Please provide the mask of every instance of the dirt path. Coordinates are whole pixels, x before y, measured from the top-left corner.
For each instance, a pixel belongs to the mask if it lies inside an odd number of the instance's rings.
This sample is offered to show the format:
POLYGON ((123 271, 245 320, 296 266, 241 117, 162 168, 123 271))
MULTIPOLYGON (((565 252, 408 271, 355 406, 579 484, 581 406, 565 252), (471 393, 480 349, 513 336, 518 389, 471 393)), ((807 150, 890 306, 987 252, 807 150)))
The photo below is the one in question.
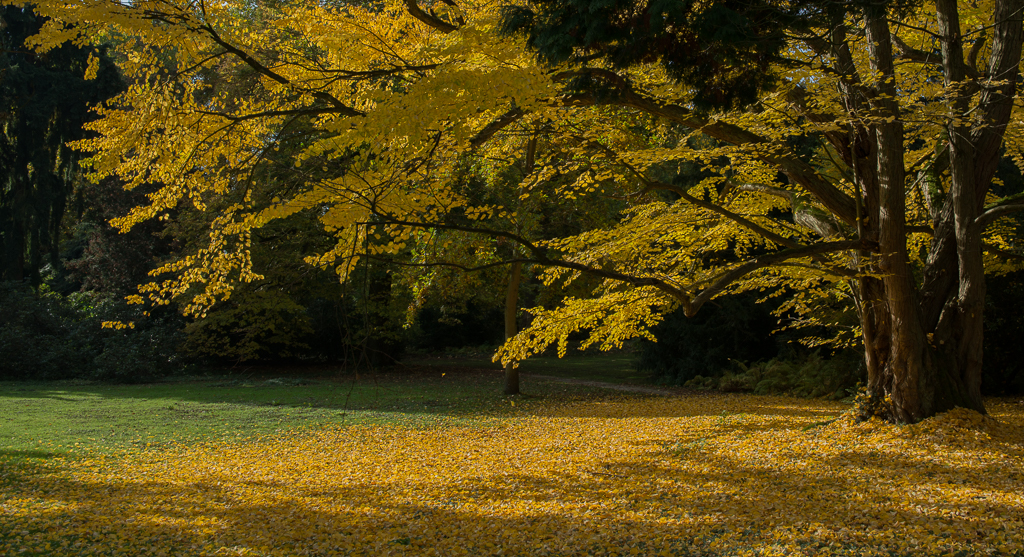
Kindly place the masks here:
POLYGON ((682 390, 671 390, 663 388, 649 387, 637 385, 630 385, 613 383, 543 375, 529 374, 523 374, 523 378, 528 378, 541 379, 561 383, 579 385, 602 388, 626 392, 630 392, 666 396, 675 396, 681 394, 682 390))

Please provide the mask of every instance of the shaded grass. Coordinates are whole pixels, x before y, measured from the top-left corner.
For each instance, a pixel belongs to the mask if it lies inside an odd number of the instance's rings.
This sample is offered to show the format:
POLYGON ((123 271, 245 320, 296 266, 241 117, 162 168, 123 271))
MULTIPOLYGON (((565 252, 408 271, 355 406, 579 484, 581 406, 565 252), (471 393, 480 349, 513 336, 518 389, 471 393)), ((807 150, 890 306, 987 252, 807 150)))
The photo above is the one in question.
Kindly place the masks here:
MULTIPOLYGON (((581 354, 570 352, 564 357, 550 356, 538 356, 519 362, 520 373, 623 384, 651 384, 649 375, 636 369, 634 356, 624 352, 610 353, 587 353, 581 354)), ((501 364, 492 362, 489 354, 474 355, 442 356, 438 357, 422 356, 411 360, 415 365, 444 368, 471 368, 501 371, 501 364)))

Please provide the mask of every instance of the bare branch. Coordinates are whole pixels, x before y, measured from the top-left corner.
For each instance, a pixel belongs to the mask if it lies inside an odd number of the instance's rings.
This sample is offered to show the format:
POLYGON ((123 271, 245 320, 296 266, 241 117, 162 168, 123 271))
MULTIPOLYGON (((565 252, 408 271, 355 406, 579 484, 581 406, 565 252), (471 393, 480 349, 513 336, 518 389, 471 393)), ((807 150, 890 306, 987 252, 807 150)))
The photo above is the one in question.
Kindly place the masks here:
POLYGON ((980 75, 980 72, 977 67, 977 58, 986 41, 986 38, 984 32, 972 45, 971 49, 968 54, 966 62, 970 68, 974 70, 974 72, 980 75))

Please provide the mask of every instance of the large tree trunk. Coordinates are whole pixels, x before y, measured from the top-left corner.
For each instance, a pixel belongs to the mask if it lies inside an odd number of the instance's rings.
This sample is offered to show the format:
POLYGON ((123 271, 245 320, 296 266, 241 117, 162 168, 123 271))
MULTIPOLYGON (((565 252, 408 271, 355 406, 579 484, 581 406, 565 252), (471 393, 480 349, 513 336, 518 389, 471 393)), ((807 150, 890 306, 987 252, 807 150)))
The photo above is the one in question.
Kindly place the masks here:
POLYGON ((927 384, 929 358, 925 333, 922 329, 906 245, 905 198, 905 169, 903 155, 903 125, 899 115, 890 33, 884 11, 869 9, 864 22, 872 70, 878 78, 874 84, 880 95, 870 103, 873 114, 878 117, 874 131, 880 212, 878 223, 880 256, 878 260, 889 318, 889 353, 884 365, 875 371, 881 376, 869 377, 869 384, 885 389, 889 407, 899 420, 912 422, 929 415, 931 394, 927 384))
MULTIPOLYGON (((917 180, 907 180, 903 119, 908 116, 901 111, 892 36, 885 2, 861 4, 855 10, 847 3, 830 3, 833 19, 827 33, 808 34, 804 44, 829 63, 829 75, 835 75, 845 114, 836 114, 820 103, 805 102, 800 86, 787 97, 809 122, 823 124, 821 133, 851 170, 857 195, 849 196, 792 152, 770 147, 768 139, 738 125, 694 114, 687 107, 653 100, 624 86, 613 102, 692 128, 726 144, 750 146, 762 161, 779 169, 793 186, 806 192, 830 212, 838 228, 855 227, 864 250, 856 255, 856 267, 864 272, 856 292, 864 339, 869 394, 863 415, 879 415, 893 421, 914 422, 958 406, 985 412, 980 392, 982 356, 982 311, 985 292, 982 235, 985 225, 999 213, 985 212, 984 199, 996 170, 1019 79, 1024 0, 997 0, 984 36, 992 38, 988 64, 965 60, 964 41, 974 41, 973 58, 981 51, 978 32, 968 39, 961 37, 958 0, 934 0, 940 31, 924 30, 941 41, 942 55, 899 44, 901 62, 941 69, 946 81, 947 123, 932 161, 917 169, 919 179, 948 186, 946 196, 926 194, 933 237, 924 267, 911 265, 908 250, 907 193, 917 180), (858 36, 865 36, 872 77, 861 77, 852 46, 858 36), (861 32, 847 34, 851 13, 863 13, 861 32)), ((565 98, 567 105, 584 106, 601 102, 584 94, 565 98)))
POLYGON ((883 10, 869 10, 863 19, 872 69, 877 78, 873 85, 880 95, 871 101, 871 113, 878 118, 874 125, 876 156, 875 174, 878 180, 878 205, 879 254, 877 268, 882 276, 881 289, 869 288, 869 309, 865 312, 870 323, 864 328, 867 360, 874 362, 868 382, 871 402, 864 410, 901 422, 915 422, 942 410, 949 402, 937 392, 947 391, 938 379, 947 375, 938 371, 939 360, 927 340, 908 257, 905 197, 905 172, 903 131, 895 79, 890 29, 883 10), (886 331, 888 338, 880 337, 886 331))
MULTIPOLYGON (((971 101, 975 85, 968 80, 956 0, 936 0, 936 5, 942 44, 943 71, 949 91, 948 164, 951 177, 949 196, 933 209, 934 233, 920 291, 915 288, 906 252, 905 193, 902 128, 893 74, 893 60, 888 25, 882 13, 867 13, 864 21, 872 68, 880 78, 874 85, 880 96, 872 101, 872 115, 883 118, 874 126, 874 147, 877 151, 879 256, 874 270, 883 277, 861 280, 861 312, 868 374, 869 400, 861 407, 862 415, 878 415, 894 421, 914 422, 958 406, 985 412, 981 394, 983 315, 985 290, 982 243, 984 199, 995 173, 1002 136, 1012 108, 1020 62, 1023 1, 1007 0, 997 2, 989 76, 996 85, 983 86, 976 108, 971 101)), ((871 184, 861 183, 868 199, 871 184)))
POLYGON ((984 411, 980 390, 982 354, 984 291, 984 270, 981 248, 981 229, 973 224, 980 212, 988 182, 978 183, 975 166, 976 148, 971 137, 971 125, 960 116, 966 116, 970 107, 970 98, 966 92, 966 72, 956 0, 937 0, 936 5, 940 32, 942 36, 943 67, 946 87, 959 89, 964 92, 952 94, 948 103, 950 113, 958 116, 950 121, 948 146, 952 181, 949 195, 952 208, 958 265, 958 280, 957 299, 951 304, 954 340, 947 353, 956 365, 952 371, 959 380, 958 388, 965 390, 966 406, 984 411))

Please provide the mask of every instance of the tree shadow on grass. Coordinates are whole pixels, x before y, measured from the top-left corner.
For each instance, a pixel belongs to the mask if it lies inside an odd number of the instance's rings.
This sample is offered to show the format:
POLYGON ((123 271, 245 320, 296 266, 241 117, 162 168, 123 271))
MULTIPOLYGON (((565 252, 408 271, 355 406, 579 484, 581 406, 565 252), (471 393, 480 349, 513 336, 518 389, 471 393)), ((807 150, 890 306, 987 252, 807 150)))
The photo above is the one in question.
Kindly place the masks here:
POLYGON ((799 419, 802 428, 812 422, 808 420, 825 420, 833 418, 849 409, 848 405, 820 400, 773 396, 763 396, 744 394, 722 394, 688 393, 677 396, 620 394, 556 406, 552 408, 539 408, 534 414, 540 417, 591 418, 661 418, 716 417, 723 423, 742 423, 745 416, 791 418, 799 419))
MULTIPOLYGON (((259 479, 264 471, 252 470, 253 476, 213 472, 190 478, 157 481, 122 473, 97 481, 50 477, 41 482, 30 478, 7 490, 6 519, 0 523, 0 554, 45 552, 52 555, 78 555, 90 550, 118 550, 132 554, 208 555, 243 551, 322 555, 332 552, 373 554, 567 555, 658 554, 665 550, 671 555, 732 555, 742 550, 801 549, 812 555, 825 548, 857 555, 922 555, 974 547, 988 542, 999 530, 979 531, 976 516, 993 513, 1010 522, 1024 518, 1022 508, 1005 504, 969 503, 956 508, 922 504, 922 498, 892 489, 875 472, 863 477, 812 469, 799 472, 765 468, 714 454, 691 455, 683 467, 668 461, 632 460, 596 462, 594 469, 548 474, 512 473, 482 475, 445 482, 370 477, 331 484, 300 475, 273 481, 259 479)), ((985 482, 973 481, 972 490, 992 489, 985 482)))
POLYGON ((754 397, 746 395, 690 394, 674 397, 615 392, 600 388, 546 381, 534 381, 514 412, 500 392, 501 374, 483 373, 442 376, 434 370, 384 375, 367 379, 314 380, 292 383, 275 380, 200 381, 141 385, 68 385, 56 387, 45 384, 25 384, 9 383, 0 385, 0 399, 23 399, 79 406, 86 402, 99 406, 105 401, 167 401, 168 407, 178 401, 208 405, 224 404, 346 411, 383 411, 425 416, 454 415, 458 416, 519 414, 543 416, 554 415, 543 408, 555 404, 563 405, 561 415, 576 417, 679 417, 747 413, 824 419, 838 414, 844 407, 835 404, 778 397, 754 397), (648 400, 646 404, 633 404, 638 398, 648 400), (609 413, 617 404, 621 414, 609 413))
POLYGON ((41 450, 26 450, 0 449, 0 458, 29 459, 46 459, 53 458, 57 454, 51 451, 41 450))
POLYGON ((334 409, 339 410, 391 410, 433 414, 448 412, 464 413, 481 409, 482 403, 500 399, 500 377, 445 378, 439 375, 383 374, 379 376, 348 377, 302 381, 278 379, 245 379, 186 381, 135 385, 84 385, 26 384, 8 383, 0 385, 0 399, 20 399, 44 402, 79 404, 89 402, 140 400, 213 404, 334 409))
MULTIPOLYGON (((1020 469, 1021 459, 988 447, 960 456, 924 444, 901 446, 865 443, 847 430, 775 431, 741 413, 711 418, 714 429, 668 430, 660 441, 643 436, 609 445, 607 456, 580 458, 603 433, 587 431, 578 421, 553 419, 546 427, 550 434, 521 442, 500 431, 454 433, 428 450, 405 450, 436 437, 437 433, 390 430, 310 435, 277 452, 269 443, 251 455, 242 445, 183 452, 149 452, 124 467, 56 470, 52 466, 20 471, 0 458, 0 474, 18 479, 0 486, 4 520, 0 522, 0 554, 39 553, 74 556, 92 549, 118 549, 133 554, 201 555, 245 552, 325 555, 337 550, 343 554, 600 555, 624 554, 731 555, 747 551, 793 554, 907 555, 1007 553, 1005 546, 1024 523, 1024 496, 1010 470, 1020 469), (477 447, 498 442, 485 459, 476 458, 477 447)), ((774 423, 810 419, 799 406, 796 418, 785 413, 791 407, 776 400, 761 405, 774 423)))

